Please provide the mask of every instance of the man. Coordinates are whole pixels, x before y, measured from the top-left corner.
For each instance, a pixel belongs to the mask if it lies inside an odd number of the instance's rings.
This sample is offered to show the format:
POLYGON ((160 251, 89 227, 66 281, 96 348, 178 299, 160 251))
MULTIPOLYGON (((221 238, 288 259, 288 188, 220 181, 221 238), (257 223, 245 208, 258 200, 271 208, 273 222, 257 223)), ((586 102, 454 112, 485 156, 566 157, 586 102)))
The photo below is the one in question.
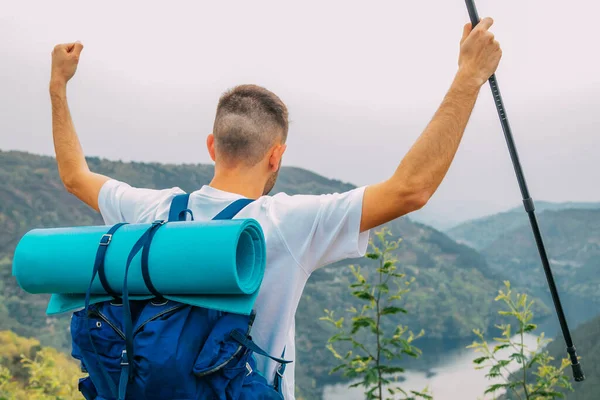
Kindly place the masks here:
MULTIPOLYGON (((267 245, 267 266, 262 287, 255 306, 257 317, 252 333, 255 342, 271 354, 280 355, 285 347, 287 359, 295 360, 294 315, 307 279, 318 268, 343 259, 363 256, 367 248, 369 230, 423 207, 439 187, 453 160, 481 87, 496 70, 502 55, 499 44, 489 30, 494 21, 486 17, 474 30, 469 23, 464 28, 456 77, 433 119, 389 179, 380 183, 355 189, 346 193, 315 196, 277 194, 271 197, 267 195, 274 186, 285 150, 288 131, 288 111, 283 102, 274 94, 263 88, 251 85, 239 86, 225 93, 219 101, 213 131, 207 138, 208 151, 215 164, 215 174, 211 183, 190 194, 190 208, 196 220, 209 220, 234 200, 241 198, 257 199, 240 213, 236 218, 255 218, 263 226, 267 245)), ((59 172, 66 189, 102 215, 107 225, 119 222, 146 223, 159 219, 166 219, 172 197, 183 192, 178 188, 155 190, 136 188, 90 171, 77 137, 67 104, 66 85, 75 72, 83 46, 79 43, 57 45, 53 51, 50 90, 52 106, 53 134, 59 172)), ((294 363, 286 370, 283 385, 285 399, 294 399, 294 363)), ((258 356, 259 369, 269 381, 273 380, 277 363, 258 356)))

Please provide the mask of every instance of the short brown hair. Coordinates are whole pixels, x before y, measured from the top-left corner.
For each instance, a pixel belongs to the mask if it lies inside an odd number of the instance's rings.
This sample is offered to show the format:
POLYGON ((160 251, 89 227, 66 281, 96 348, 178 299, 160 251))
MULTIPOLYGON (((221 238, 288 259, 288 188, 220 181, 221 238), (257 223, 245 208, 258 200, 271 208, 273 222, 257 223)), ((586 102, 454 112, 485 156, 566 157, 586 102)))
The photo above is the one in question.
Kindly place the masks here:
POLYGON ((231 163, 242 163, 249 166, 253 166, 261 160, 278 137, 285 143, 288 132, 288 113, 287 108, 281 99, 270 91, 262 87, 254 85, 240 85, 224 93, 219 100, 213 130, 216 150, 231 163))

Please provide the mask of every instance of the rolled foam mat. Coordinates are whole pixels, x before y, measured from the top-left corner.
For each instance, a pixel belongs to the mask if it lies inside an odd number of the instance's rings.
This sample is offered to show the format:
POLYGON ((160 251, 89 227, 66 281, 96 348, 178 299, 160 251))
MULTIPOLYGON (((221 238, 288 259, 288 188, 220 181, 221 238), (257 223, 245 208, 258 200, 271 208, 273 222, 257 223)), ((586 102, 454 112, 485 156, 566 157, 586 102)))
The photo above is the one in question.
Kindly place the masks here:
MULTIPOLYGON (((263 279, 266 261, 266 248, 263 232, 258 222, 252 219, 235 220, 200 222, 178 222, 168 223, 158 229, 151 243, 148 261, 149 274, 156 289, 168 299, 192 305, 217 309, 221 311, 250 314, 263 279)), ((23 291, 34 294, 53 293, 47 310, 47 314, 56 314, 82 307, 87 289, 92 275, 94 263, 100 240, 110 227, 104 226, 45 229, 35 229, 24 235, 16 248, 13 263, 13 274, 23 291)), ((129 224, 121 227, 113 236, 105 256, 105 272, 110 288, 121 294, 127 258, 134 244, 152 224, 129 224)), ((128 273, 128 286, 131 299, 138 300, 153 297, 145 285, 141 271, 141 250, 133 260, 128 273)), ((110 299, 97 276, 92 286, 92 304, 110 299)))

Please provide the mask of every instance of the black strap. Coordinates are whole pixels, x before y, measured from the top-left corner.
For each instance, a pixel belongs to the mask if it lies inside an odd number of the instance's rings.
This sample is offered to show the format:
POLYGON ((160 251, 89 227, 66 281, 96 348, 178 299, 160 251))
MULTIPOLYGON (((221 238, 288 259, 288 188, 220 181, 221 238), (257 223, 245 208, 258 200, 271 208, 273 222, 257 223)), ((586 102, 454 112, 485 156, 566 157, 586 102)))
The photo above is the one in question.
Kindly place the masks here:
POLYGON ((103 288, 107 293, 116 298, 120 297, 118 293, 111 288, 106 277, 105 268, 105 258, 108 247, 112 240, 113 234, 121 227, 127 223, 118 223, 110 228, 108 232, 102 236, 98 248, 95 261, 94 270, 92 282, 97 271, 97 273, 103 288))
MULTIPOLYGON (((155 221, 143 234, 133 246, 132 250, 130 252, 126 263, 122 290, 123 294, 123 319, 125 330, 125 347, 126 347, 124 355, 130 362, 122 362, 122 366, 128 366, 128 375, 130 379, 134 376, 135 372, 133 361, 135 359, 134 355, 133 336, 133 324, 131 312, 131 307, 129 301, 128 274, 131 264, 136 255, 142 250, 147 243, 150 235, 164 224, 164 221, 155 221)), ((126 385, 124 389, 126 390, 126 385)))
POLYGON ((233 330, 230 334, 231 338, 243 346, 257 354, 270 358, 272 360, 281 364, 287 364, 293 362, 284 359, 275 357, 270 355, 266 351, 261 348, 254 342, 245 335, 241 333, 237 330, 233 330))
POLYGON ((162 293, 161 295, 153 284, 149 272, 149 256, 150 246, 153 239, 158 229, 155 228, 150 230, 147 238, 144 244, 142 251, 141 266, 141 270, 144 282, 149 291, 156 297, 159 299, 163 299, 162 293))
POLYGON ((111 227, 108 232, 101 237, 93 268, 92 275, 88 288, 85 295, 85 302, 84 309, 86 321, 87 333, 98 364, 99 366, 105 382, 108 386, 114 397, 117 393, 117 389, 106 368, 101 361, 96 347, 91 334, 89 316, 89 310, 92 286, 97 273, 105 291, 114 296, 115 292, 109 286, 104 273, 104 260, 108 247, 112 241, 112 235, 122 226, 126 223, 120 223, 111 227))
MULTIPOLYGON (((276 373, 274 379, 274 384, 275 390, 279 393, 283 395, 283 376, 285 372, 286 367, 287 363, 280 363, 280 366, 277 368, 276 373)), ((286 348, 284 346, 284 349, 282 353, 281 357, 282 359, 285 355, 286 348)))

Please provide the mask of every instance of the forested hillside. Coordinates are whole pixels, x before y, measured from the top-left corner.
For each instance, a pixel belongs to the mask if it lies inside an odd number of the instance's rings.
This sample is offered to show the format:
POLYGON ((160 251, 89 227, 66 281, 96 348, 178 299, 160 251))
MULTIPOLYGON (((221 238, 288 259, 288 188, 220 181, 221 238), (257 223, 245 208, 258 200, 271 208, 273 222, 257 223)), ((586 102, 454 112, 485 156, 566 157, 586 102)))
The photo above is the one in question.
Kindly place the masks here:
MULTIPOLYGON (((472 338, 471 329, 475 327, 492 327, 495 322, 494 294, 507 273, 495 263, 501 262, 501 249, 512 246, 499 241, 486 252, 494 264, 490 266, 482 254, 465 245, 458 244, 445 234, 406 218, 402 218, 388 225, 394 235, 404 240, 396 253, 402 271, 416 280, 408 297, 408 316, 402 321, 416 331, 424 328, 427 339, 463 340, 472 338)), ((24 293, 18 288, 11 274, 12 255, 16 245, 23 234, 32 228, 101 224, 101 217, 66 192, 59 181, 54 158, 18 152, 0 152, 0 236, 0 328, 11 330, 22 336, 38 338, 42 345, 49 345, 64 351, 69 351, 70 342, 67 326, 69 315, 49 318, 44 313, 48 296, 35 296, 24 293)), ((347 265, 350 261, 327 267, 313 274, 307 286, 297 314, 297 384, 306 398, 318 397, 323 384, 340 378, 327 374, 335 362, 324 345, 331 332, 318 319, 326 308, 343 310, 349 299, 347 265)), ((161 188, 178 186, 187 191, 192 191, 209 182, 214 169, 206 165, 168 165, 141 163, 126 163, 89 158, 91 169, 138 186, 161 188)), ((284 191, 290 194, 317 194, 345 191, 354 187, 350 184, 328 179, 299 168, 283 168, 275 192, 284 191)), ((564 254, 578 262, 579 253, 574 249, 564 254)), ((542 305, 537 311, 538 316, 549 315, 549 309, 542 305)), ((587 267, 583 264, 579 271, 594 272, 594 263, 587 267)), ((368 259, 351 261, 368 267, 368 259)), ((594 255, 593 241, 588 248, 594 255)), ((574 246, 582 238, 573 238, 574 246)), ((511 276, 517 287, 520 283, 511 276)), ((589 280, 578 283, 585 286, 589 280)))
MULTIPOLYGON (((506 234, 520 227, 529 226, 529 220, 523 207, 517 207, 508 211, 462 223, 452 228, 445 231, 449 236, 460 243, 464 243, 478 250, 484 249, 490 245, 497 239, 506 234)), ((588 202, 577 202, 555 203, 539 201, 535 203, 537 216, 547 211, 576 210, 600 210, 600 203, 588 202)))
MULTIPOLYGON (((566 400, 597 400, 600 396, 600 317, 596 317, 580 326, 572 332, 573 336, 573 340, 578 350, 586 377, 585 382, 572 382, 574 391, 566 393, 566 400)), ((548 349, 551 355, 558 361, 565 356, 565 348, 561 338, 557 338, 554 342, 549 345, 548 349)), ((571 371, 566 371, 570 375, 571 371)))

